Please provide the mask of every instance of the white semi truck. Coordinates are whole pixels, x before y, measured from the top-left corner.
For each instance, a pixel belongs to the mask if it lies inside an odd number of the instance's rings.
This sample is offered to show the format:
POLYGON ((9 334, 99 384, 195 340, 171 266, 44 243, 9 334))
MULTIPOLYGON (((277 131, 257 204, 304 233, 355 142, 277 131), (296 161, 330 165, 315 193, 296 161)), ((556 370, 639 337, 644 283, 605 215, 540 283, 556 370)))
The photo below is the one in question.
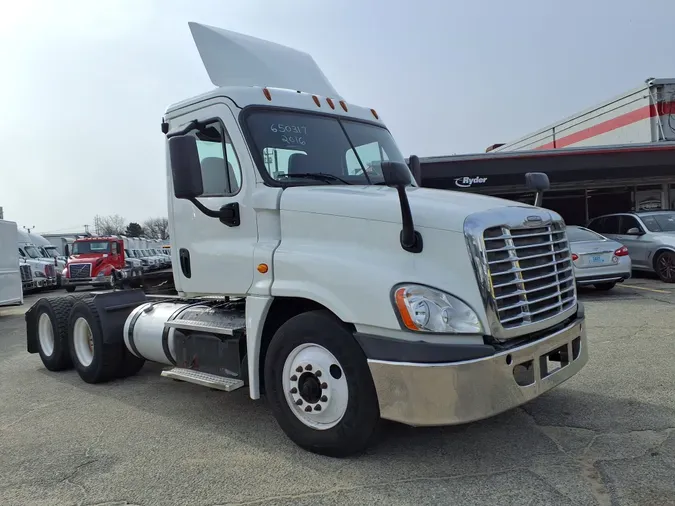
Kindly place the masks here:
POLYGON ((15 222, 0 220, 0 306, 20 305, 23 304, 23 299, 22 278, 30 274, 30 266, 21 267, 19 260, 19 254, 16 247, 17 225, 15 222))
MULTIPOLYGON (((279 425, 294 443, 310 451, 333 456, 347 456, 365 448, 382 418, 417 426, 464 423, 489 417, 527 402, 575 375, 588 362, 584 308, 578 301, 563 219, 552 211, 499 199, 418 187, 392 137, 375 110, 349 103, 339 96, 308 54, 269 42, 191 22, 192 34, 215 90, 169 107, 162 123, 167 149, 167 180, 175 297, 150 297, 139 289, 41 299, 26 314, 28 352, 39 353, 46 368, 57 371, 73 366, 84 381, 96 384, 136 373, 147 360, 167 365, 162 376, 229 392, 246 387, 252 400, 266 395, 279 425)), ((411 156, 414 175, 419 167, 411 156)))

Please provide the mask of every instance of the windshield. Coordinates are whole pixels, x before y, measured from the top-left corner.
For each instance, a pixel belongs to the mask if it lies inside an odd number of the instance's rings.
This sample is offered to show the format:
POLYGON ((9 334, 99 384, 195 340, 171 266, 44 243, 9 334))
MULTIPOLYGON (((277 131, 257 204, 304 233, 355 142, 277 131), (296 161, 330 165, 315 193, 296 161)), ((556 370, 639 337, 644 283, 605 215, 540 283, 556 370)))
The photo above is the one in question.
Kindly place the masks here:
POLYGON ((81 254, 89 254, 108 253, 110 249, 110 243, 106 241, 84 241, 82 242, 74 242, 72 248, 72 254, 76 255, 81 254))
POLYGON ((384 184, 380 165, 382 161, 392 161, 405 162, 390 133, 383 127, 372 124, 312 114, 274 110, 259 110, 250 114, 246 120, 261 168, 275 181, 298 184, 384 184))
POLYGON ((42 256, 39 251, 35 246, 24 246, 24 249, 28 255, 32 258, 38 258, 42 257, 42 256))
POLYGON ((646 215, 641 215, 640 217, 649 231, 654 232, 675 232, 675 213, 658 213, 660 214, 646 215))
POLYGON ((53 258, 57 258, 59 255, 58 250, 57 252, 56 247, 52 246, 50 246, 44 248, 48 256, 53 258))
POLYGON ((566 227, 566 229, 568 240, 571 242, 592 241, 605 240, 605 238, 587 229, 573 226, 566 227))

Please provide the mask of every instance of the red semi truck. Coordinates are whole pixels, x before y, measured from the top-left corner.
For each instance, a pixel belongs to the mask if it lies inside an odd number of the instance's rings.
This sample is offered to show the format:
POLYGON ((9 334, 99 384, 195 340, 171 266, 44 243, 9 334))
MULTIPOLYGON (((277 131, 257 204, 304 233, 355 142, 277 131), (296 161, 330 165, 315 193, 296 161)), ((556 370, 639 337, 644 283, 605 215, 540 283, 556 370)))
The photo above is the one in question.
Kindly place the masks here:
POLYGON ((67 291, 72 293, 79 286, 89 286, 110 288, 114 285, 116 272, 124 278, 132 278, 140 275, 136 268, 128 266, 125 254, 123 239, 115 236, 107 236, 105 237, 95 237, 81 238, 74 241, 70 249, 67 264, 62 276, 62 281, 67 291))

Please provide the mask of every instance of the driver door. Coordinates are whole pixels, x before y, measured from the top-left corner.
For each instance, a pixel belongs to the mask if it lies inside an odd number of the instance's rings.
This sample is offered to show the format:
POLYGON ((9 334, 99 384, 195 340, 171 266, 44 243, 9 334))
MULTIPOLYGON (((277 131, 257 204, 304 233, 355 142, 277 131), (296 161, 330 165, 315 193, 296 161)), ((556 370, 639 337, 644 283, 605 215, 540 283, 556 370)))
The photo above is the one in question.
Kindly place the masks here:
POLYGON ((197 120, 205 126, 200 131, 194 130, 188 134, 195 135, 199 154, 204 191, 197 200, 209 209, 216 210, 226 206, 236 211, 239 219, 225 223, 216 218, 206 216, 189 201, 174 198, 170 167, 168 167, 169 186, 170 235, 174 278, 179 292, 194 295, 247 295, 253 280, 253 254, 257 239, 257 228, 255 211, 250 205, 255 182, 252 162, 246 151, 241 149, 245 144, 231 107, 219 101, 170 121, 170 129, 197 120))
POLYGON ((620 215, 620 228, 619 233, 615 239, 627 248, 632 262, 635 266, 645 266, 647 262, 647 252, 642 235, 630 235, 626 232, 632 228, 637 228, 643 235, 645 230, 635 217, 630 215, 620 215))

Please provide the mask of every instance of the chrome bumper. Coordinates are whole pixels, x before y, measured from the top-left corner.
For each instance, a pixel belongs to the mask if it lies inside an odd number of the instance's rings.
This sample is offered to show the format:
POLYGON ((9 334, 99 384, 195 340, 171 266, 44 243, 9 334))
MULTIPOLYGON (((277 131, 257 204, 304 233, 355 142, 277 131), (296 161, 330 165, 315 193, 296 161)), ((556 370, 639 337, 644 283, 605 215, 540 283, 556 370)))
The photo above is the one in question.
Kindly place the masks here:
POLYGON ((101 285, 108 284, 112 282, 112 276, 103 276, 105 277, 87 278, 81 278, 71 279, 66 277, 62 278, 62 284, 65 286, 69 285, 72 286, 97 285, 101 285))
POLYGON ((573 376, 585 365, 588 359, 585 319, 580 317, 566 327, 540 340, 481 359, 441 364, 424 364, 367 360, 378 395, 381 417, 415 426, 454 425, 487 418, 528 402, 573 376), (552 367, 546 363, 549 356, 559 359, 560 368, 551 373, 552 367))

